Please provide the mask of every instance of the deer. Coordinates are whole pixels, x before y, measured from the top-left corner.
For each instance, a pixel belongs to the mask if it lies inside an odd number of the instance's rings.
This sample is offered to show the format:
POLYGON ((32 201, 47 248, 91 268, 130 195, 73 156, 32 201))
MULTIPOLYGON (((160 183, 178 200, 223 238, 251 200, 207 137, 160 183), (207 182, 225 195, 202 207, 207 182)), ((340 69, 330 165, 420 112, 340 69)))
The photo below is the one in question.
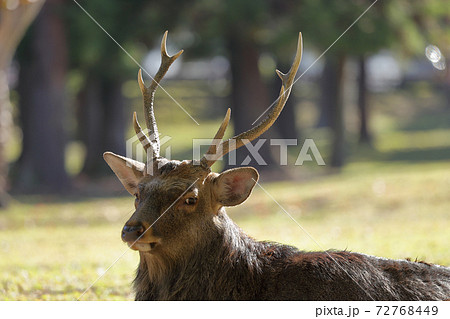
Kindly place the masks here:
POLYGON ((249 130, 224 141, 223 137, 230 119, 230 108, 227 112, 207 151, 200 160, 169 160, 160 155, 160 144, 154 111, 154 97, 156 89, 173 62, 182 54, 182 50, 172 56, 168 55, 166 47, 167 30, 161 41, 161 65, 148 88, 144 83, 141 69, 138 73, 138 83, 143 96, 145 118, 149 134, 144 133, 134 111, 133 118, 133 127, 147 155, 146 164, 108 151, 104 153, 104 159, 128 192, 135 197, 135 210, 121 231, 121 239, 133 250, 139 253, 140 260, 133 285, 136 301, 151 300, 441 300, 450 299, 450 268, 423 262, 387 259, 354 252, 330 250, 317 252, 303 251, 291 246, 267 241, 258 241, 250 237, 234 223, 226 213, 225 208, 241 204, 250 196, 259 178, 257 170, 252 167, 233 168, 220 173, 212 172, 211 166, 226 154, 254 140, 271 127, 281 112, 289 96, 301 60, 303 47, 301 32, 298 38, 297 49, 292 66, 287 74, 275 70, 282 82, 279 97, 276 104, 262 121, 249 130))

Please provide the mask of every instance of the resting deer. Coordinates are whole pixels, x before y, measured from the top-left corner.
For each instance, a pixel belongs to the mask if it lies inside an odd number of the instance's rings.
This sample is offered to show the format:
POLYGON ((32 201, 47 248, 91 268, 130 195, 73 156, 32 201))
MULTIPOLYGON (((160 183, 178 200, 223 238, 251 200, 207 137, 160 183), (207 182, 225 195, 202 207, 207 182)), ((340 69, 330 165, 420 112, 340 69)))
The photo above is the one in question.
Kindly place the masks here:
POLYGON ((300 33, 294 63, 287 75, 277 71, 282 83, 279 99, 266 118, 253 128, 226 141, 222 141, 230 116, 229 109, 209 149, 200 161, 186 160, 182 161, 170 160, 160 157, 160 145, 153 107, 155 90, 172 63, 181 55, 182 50, 173 56, 168 55, 166 49, 167 31, 161 43, 162 63, 149 88, 145 87, 140 70, 137 78, 144 98, 144 108, 149 137, 144 133, 134 112, 133 120, 135 131, 148 155, 146 164, 108 152, 104 153, 104 158, 129 193, 135 197, 135 211, 123 228, 121 236, 130 248, 139 252, 140 260, 134 285, 137 300, 441 300, 450 298, 450 268, 405 260, 392 260, 344 251, 304 252, 293 247, 269 242, 256 241, 248 236, 227 216, 224 207, 239 205, 248 198, 258 179, 258 172, 252 167, 231 169, 218 174, 211 171, 211 165, 227 153, 257 138, 273 124, 282 110, 289 96, 302 55, 302 39, 300 33))

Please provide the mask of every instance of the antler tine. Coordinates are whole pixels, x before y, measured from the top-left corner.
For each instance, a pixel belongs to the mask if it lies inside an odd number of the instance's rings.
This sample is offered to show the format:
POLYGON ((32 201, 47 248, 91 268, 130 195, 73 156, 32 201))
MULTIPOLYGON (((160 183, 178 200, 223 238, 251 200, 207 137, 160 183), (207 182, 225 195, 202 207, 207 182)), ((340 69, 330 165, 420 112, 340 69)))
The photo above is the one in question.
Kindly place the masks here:
POLYGON ((137 136, 143 147, 146 152, 150 148, 153 153, 152 154, 154 158, 157 155, 153 152, 156 150, 155 146, 145 134, 142 129, 137 119, 137 115, 135 111, 133 114, 133 126, 137 136))
POLYGON ((185 51, 181 50, 173 56, 169 56, 167 52, 166 43, 167 39, 168 31, 165 31, 163 38, 161 42, 161 64, 159 69, 157 73, 153 79, 152 83, 149 88, 150 90, 154 92, 159 84, 160 80, 164 77, 172 63, 185 51))
POLYGON ((231 113, 231 109, 229 108, 228 108, 225 116, 215 136, 214 137, 213 141, 208 150, 202 158, 200 163, 204 166, 209 167, 213 165, 213 163, 218 159, 207 159, 207 157, 209 157, 213 154, 217 154, 217 146, 219 145, 219 141, 221 141, 223 137, 230 120, 231 113))
MULTIPOLYGON (((293 83, 301 61, 303 48, 302 41, 302 34, 299 33, 296 55, 295 56, 294 61, 288 73, 284 74, 278 70, 276 70, 277 75, 281 78, 282 84, 277 104, 272 109, 264 120, 263 120, 256 126, 251 129, 236 136, 226 141, 222 142, 219 148, 220 153, 215 155, 213 160, 207 160, 202 158, 202 163, 207 163, 208 167, 209 167, 217 160, 226 154, 244 145, 257 138, 270 128, 276 120, 281 112, 290 94, 293 83)), ((211 146, 209 151, 211 151, 211 146)))
POLYGON ((166 45, 168 30, 164 34, 161 44, 161 64, 159 69, 152 81, 151 85, 147 88, 144 83, 141 70, 139 70, 138 77, 138 81, 144 100, 144 111, 147 127, 149 131, 151 146, 155 150, 152 150, 154 157, 159 157, 160 147, 159 135, 154 112, 154 98, 155 92, 160 82, 167 72, 172 64, 183 52, 183 50, 181 50, 173 56, 169 56, 167 52, 166 45))

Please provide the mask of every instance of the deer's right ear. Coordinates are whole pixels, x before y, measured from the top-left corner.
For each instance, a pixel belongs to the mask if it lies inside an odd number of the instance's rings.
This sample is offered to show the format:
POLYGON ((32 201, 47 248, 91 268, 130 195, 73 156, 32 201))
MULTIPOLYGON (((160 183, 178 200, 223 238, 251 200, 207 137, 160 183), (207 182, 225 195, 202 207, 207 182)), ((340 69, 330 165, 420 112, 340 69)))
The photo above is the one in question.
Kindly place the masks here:
POLYGON ((240 204, 246 200, 250 196, 251 192, 259 178, 258 172, 252 167, 241 167, 239 168, 231 169, 221 173, 221 174, 214 179, 214 193, 218 202, 224 206, 235 206, 240 204))
POLYGON ((132 195, 136 194, 139 181, 144 175, 145 168, 145 164, 128 158, 117 155, 111 152, 106 152, 103 154, 103 158, 114 172, 128 192, 132 195))

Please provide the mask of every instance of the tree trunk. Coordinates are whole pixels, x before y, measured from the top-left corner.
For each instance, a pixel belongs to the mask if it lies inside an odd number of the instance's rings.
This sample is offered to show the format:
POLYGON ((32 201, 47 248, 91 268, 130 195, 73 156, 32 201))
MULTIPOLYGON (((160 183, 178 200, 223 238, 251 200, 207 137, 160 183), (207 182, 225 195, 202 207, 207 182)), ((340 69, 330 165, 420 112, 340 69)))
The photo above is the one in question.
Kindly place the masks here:
POLYGON ((103 119, 104 121, 101 84, 96 75, 89 74, 78 97, 78 101, 79 103, 77 113, 78 121, 78 130, 80 138, 86 148, 86 155, 83 166, 82 173, 91 176, 92 172, 95 172, 99 166, 97 158, 102 151, 103 143, 102 144, 104 126, 103 119))
POLYGON ((449 57, 445 58, 446 65, 446 67, 444 78, 442 83, 442 87, 444 94, 444 95, 446 102, 447 109, 450 110, 450 59, 449 57))
MULTIPOLYGON (((282 139, 299 139, 299 133, 296 122, 296 105, 297 101, 292 91, 291 93, 289 97, 284 108, 279 117, 275 123, 274 127, 279 134, 282 139)), ((273 81, 271 81, 272 93, 273 102, 279 96, 281 81, 274 73, 273 81)), ((278 68, 280 70, 288 71, 291 65, 279 65, 278 68)), ((292 90, 293 92, 294 88, 293 86, 292 90)))
POLYGON ((12 9, 6 8, 2 5, 0 8, 0 95, 0 208, 5 207, 8 201, 7 189, 7 177, 8 171, 4 151, 5 144, 8 139, 9 127, 11 120, 9 94, 9 88, 7 78, 8 67, 15 51, 26 30, 37 14, 45 1, 36 1, 33 3, 20 3, 17 8, 12 9))
POLYGON ((4 69, 0 69, 0 208, 3 208, 7 206, 9 197, 7 193, 7 175, 8 173, 7 164, 4 153, 5 145, 8 139, 9 131, 9 125, 11 117, 10 113, 9 91, 6 70, 4 69))
POLYGON ((343 113, 343 73, 345 58, 341 56, 335 58, 331 57, 332 64, 334 72, 330 72, 330 91, 321 93, 324 94, 329 94, 331 101, 334 101, 330 105, 330 116, 331 128, 333 136, 331 160, 331 166, 338 168, 344 166, 345 154, 345 143, 344 130, 345 132, 343 113))
MULTIPOLYGON (((258 51, 254 42, 239 35, 235 34, 228 37, 228 45, 231 63, 232 85, 232 118, 236 135, 253 127, 252 123, 258 118, 271 103, 268 97, 268 90, 261 77, 258 67, 258 51)), ((241 165, 247 156, 251 156, 251 162, 243 165, 250 165, 261 170, 275 170, 280 167, 276 165, 271 153, 269 140, 267 140, 259 150, 258 152, 266 163, 266 165, 256 162, 244 145, 236 151, 236 162, 237 166, 241 165)), ((226 158, 226 168, 235 167, 235 165, 231 165, 226 158)), ((266 133, 260 137, 268 139, 270 135, 266 133)))
POLYGON ((367 86, 366 61, 365 57, 361 56, 358 61, 359 65, 358 90, 358 108, 360 121, 359 138, 359 144, 366 144, 370 145, 372 140, 369 131, 368 126, 368 122, 369 114, 368 116, 367 97, 367 86))
POLYGON ((57 12, 61 9, 63 0, 48 0, 36 20, 30 40, 29 48, 20 62, 19 83, 18 89, 20 97, 20 116, 23 134, 23 149, 18 164, 15 184, 18 191, 31 192, 63 192, 69 188, 69 179, 65 170, 64 155, 65 149, 64 110, 65 78, 67 70, 67 48, 64 24, 57 12))
POLYGON ((335 88, 336 67, 332 57, 327 57, 325 62, 320 81, 321 93, 319 100, 320 113, 318 122, 316 126, 320 128, 323 127, 331 127, 331 116, 330 112, 335 101, 335 97, 330 94, 335 88))
POLYGON ((92 177, 96 177, 103 176, 109 173, 110 169, 105 164, 102 155, 105 151, 111 151, 116 153, 125 155, 125 126, 123 113, 124 103, 124 99, 121 92, 122 82, 119 80, 111 80, 95 75, 89 75, 85 85, 80 95, 80 102, 78 115, 81 138, 87 149, 86 156, 82 173, 92 177))

